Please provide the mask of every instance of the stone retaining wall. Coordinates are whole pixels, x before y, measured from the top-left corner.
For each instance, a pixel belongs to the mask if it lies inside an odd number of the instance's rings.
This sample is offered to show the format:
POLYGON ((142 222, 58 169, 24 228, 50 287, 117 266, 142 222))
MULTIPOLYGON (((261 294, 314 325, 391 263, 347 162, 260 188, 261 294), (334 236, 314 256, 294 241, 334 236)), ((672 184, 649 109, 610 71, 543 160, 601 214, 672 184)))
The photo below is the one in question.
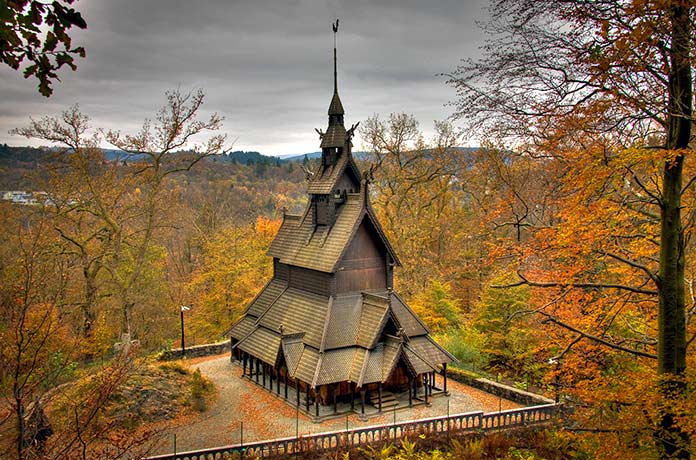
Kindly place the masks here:
MULTIPOLYGON (((228 341, 212 344, 208 344, 186 347, 185 352, 185 357, 190 358, 221 354, 230 351, 230 342, 228 341)), ((162 352, 158 359, 162 361, 174 360, 182 358, 182 348, 167 350, 162 352)))
POLYGON ((514 402, 527 406, 546 404, 554 404, 553 400, 537 394, 522 390, 487 379, 475 377, 463 371, 456 369, 448 368, 448 377, 454 380, 467 385, 514 402))

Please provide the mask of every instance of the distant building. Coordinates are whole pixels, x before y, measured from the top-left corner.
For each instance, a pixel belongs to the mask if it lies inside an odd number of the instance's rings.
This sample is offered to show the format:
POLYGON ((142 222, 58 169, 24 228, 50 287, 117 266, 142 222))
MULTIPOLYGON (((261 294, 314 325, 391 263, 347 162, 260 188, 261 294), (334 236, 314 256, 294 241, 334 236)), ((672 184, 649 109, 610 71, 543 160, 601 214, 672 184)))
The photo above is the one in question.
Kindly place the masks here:
POLYGON ((2 196, 2 200, 10 201, 16 204, 27 205, 36 205, 40 204, 39 198, 40 199, 44 200, 47 194, 45 192, 9 191, 1 191, 0 196, 2 196))
POLYGON ((268 252, 273 259, 274 276, 246 309, 244 316, 229 329, 232 345, 232 357, 243 366, 243 375, 279 393, 282 384, 284 398, 319 416, 320 405, 337 407, 338 403, 350 403, 355 410, 364 412, 365 404, 372 404, 380 410, 395 405, 393 393, 408 392, 410 404, 418 398, 426 400, 436 391, 447 391, 446 365, 455 359, 431 338, 429 329, 393 289, 393 267, 401 265, 370 204, 368 190, 370 177, 361 174, 351 154, 354 126, 347 130, 344 125, 344 109, 338 94, 336 72, 336 51, 334 47, 334 91, 328 111, 329 119, 327 131, 320 133, 322 155, 318 171, 308 172, 309 205, 301 215, 284 214, 282 224, 268 252), (441 386, 436 388, 436 375, 440 376, 441 386))

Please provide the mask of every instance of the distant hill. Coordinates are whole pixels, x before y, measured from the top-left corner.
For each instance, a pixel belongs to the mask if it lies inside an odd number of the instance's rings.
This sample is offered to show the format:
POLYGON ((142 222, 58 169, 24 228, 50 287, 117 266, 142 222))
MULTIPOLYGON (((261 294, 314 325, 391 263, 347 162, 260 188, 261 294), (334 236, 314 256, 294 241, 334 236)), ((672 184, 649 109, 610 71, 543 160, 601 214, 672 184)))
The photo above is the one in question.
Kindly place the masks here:
POLYGON ((292 162, 299 162, 303 161, 306 156, 309 160, 314 159, 321 158, 321 151, 317 151, 319 152, 315 152, 300 154, 293 154, 281 157, 283 161, 292 162))
MULTIPOLYGON (((304 161, 305 156, 309 160, 321 158, 321 151, 308 153, 285 156, 281 157, 282 161, 297 162, 304 161)), ((351 154, 357 159, 365 159, 369 152, 360 151, 356 151, 351 154)))
MULTIPOLYGON (((214 156, 214 162, 235 163, 248 165, 261 163, 266 164, 277 163, 302 162, 305 158, 312 160, 321 158, 321 151, 279 156, 264 155, 257 151, 240 151, 214 156)), ((0 143, 0 161, 17 161, 24 162, 47 160, 55 149, 49 148, 11 147, 0 143)), ((122 150, 112 149, 103 149, 104 157, 107 161, 115 161, 124 159, 141 160, 146 155, 138 154, 128 154, 122 150)), ((466 157, 479 147, 456 147, 466 157)), ((361 160, 368 158, 369 153, 364 151, 357 151, 352 153, 356 159, 361 160)))
POLYGON ((253 164, 262 162, 266 163, 270 161, 279 161, 279 157, 262 155, 262 154, 256 151, 234 151, 225 155, 217 156, 218 160, 235 162, 243 164, 253 164))

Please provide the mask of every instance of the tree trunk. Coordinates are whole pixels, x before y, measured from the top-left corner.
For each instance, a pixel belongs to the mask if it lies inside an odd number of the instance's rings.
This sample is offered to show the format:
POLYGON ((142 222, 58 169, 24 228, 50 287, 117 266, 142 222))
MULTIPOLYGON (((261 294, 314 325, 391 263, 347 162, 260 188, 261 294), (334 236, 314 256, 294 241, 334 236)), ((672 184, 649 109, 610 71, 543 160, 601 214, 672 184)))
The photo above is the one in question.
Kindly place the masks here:
POLYGON ((83 271, 85 282, 85 297, 82 306, 83 325, 82 326, 82 337, 88 339, 92 337, 94 333, 94 326, 96 318, 94 310, 96 302, 97 289, 96 274, 91 272, 87 267, 83 271))
POLYGON ((691 40, 690 10, 682 6, 672 6, 671 11, 672 37, 670 60, 667 147, 671 154, 664 164, 661 215, 659 293, 658 373, 661 378, 662 408, 657 436, 662 459, 689 459, 689 436, 675 424, 672 401, 684 394, 686 388, 682 377, 686 369, 686 340, 684 276, 684 234, 681 218, 681 194, 684 158, 681 149, 687 149, 691 133, 692 95, 692 79, 689 55, 691 40))

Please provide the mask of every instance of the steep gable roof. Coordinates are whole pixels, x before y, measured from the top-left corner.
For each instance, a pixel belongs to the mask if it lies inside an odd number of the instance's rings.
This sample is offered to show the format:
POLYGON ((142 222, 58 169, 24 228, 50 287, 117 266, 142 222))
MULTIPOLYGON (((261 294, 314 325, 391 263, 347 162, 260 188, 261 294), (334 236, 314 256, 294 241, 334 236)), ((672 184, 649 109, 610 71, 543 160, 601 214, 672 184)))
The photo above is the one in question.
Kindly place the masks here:
POLYGON ((375 230, 386 250, 390 255, 395 264, 399 264, 398 259, 382 230, 373 212, 363 202, 361 194, 348 194, 345 203, 341 207, 335 222, 332 227, 324 226, 315 227, 312 222, 311 213, 307 212, 301 216, 286 216, 279 230, 268 251, 268 255, 278 258, 284 264, 297 266, 327 273, 336 273, 339 263, 363 220, 367 218, 375 230))

